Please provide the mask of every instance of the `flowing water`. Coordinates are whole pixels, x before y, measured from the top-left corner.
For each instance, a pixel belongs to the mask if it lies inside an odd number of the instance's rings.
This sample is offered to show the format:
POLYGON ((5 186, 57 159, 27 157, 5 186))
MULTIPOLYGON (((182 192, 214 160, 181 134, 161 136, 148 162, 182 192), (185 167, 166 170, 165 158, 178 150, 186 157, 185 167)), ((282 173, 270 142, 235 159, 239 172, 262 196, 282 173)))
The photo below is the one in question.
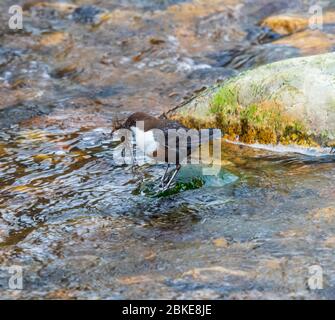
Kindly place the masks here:
MULTIPOLYGON (((94 5, 100 9, 73 10, 70 6, 42 6, 26 5, 23 31, 15 32, 3 26, 0 50, 0 280, 0 297, 5 298, 76 298, 139 299, 146 298, 201 299, 300 298, 335 298, 335 165, 333 156, 279 152, 223 143, 220 176, 207 178, 206 183, 174 194, 156 197, 145 191, 165 169, 161 166, 148 164, 136 167, 115 163, 113 155, 117 147, 110 135, 112 123, 137 109, 159 115, 199 89, 244 69, 285 58, 310 54, 309 48, 275 43, 279 36, 259 26, 259 21, 267 16, 287 12, 306 14, 311 3, 307 1, 246 1, 232 0, 200 1, 92 1, 72 1, 75 6, 94 5), (9 290, 7 267, 13 265, 23 266, 23 290, 9 290), (316 265, 323 269, 323 290, 312 290, 309 279, 314 275, 310 268, 316 265), (97 14, 101 8, 109 12, 110 18, 100 22, 97 14)), ((319 52, 332 51, 332 37, 334 30, 329 23, 323 31, 312 35, 321 41, 313 49, 319 52)), ((198 167, 184 166, 178 181, 197 174, 198 167)), ((4 1, 0 6, 2 23, 8 18, 6 14, 10 1, 4 1)), ((330 1, 325 8, 330 12, 334 9, 330 1)))

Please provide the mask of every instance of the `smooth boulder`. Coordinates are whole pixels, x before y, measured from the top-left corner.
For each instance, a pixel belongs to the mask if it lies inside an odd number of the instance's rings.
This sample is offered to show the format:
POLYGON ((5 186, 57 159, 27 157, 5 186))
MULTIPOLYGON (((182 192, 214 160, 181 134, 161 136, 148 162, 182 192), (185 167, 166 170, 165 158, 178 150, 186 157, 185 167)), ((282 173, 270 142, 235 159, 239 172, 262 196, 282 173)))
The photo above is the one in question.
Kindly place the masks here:
POLYGON ((275 144, 330 147, 334 146, 335 132, 335 53, 326 54, 285 60, 259 67, 245 72, 218 85, 207 89, 188 101, 167 112, 164 116, 168 118, 178 120, 188 127, 193 128, 205 128, 214 127, 219 128, 225 133, 225 138, 249 144, 257 143, 266 144, 275 144))

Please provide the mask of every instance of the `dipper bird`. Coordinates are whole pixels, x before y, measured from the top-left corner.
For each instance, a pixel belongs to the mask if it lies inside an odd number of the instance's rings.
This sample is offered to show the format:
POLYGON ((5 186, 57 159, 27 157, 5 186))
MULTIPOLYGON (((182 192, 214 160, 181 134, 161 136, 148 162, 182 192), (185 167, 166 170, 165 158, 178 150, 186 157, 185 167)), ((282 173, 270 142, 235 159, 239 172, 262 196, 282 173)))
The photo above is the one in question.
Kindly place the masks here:
MULTIPOLYGON (((159 119, 142 112, 137 112, 128 117, 124 123, 114 128, 112 133, 119 129, 127 129, 131 130, 135 137, 136 146, 146 155, 159 161, 167 163, 167 166, 160 185, 164 191, 168 189, 178 173, 181 167, 181 162, 191 154, 193 150, 200 146, 200 136, 196 130, 198 135, 193 139, 188 139, 193 136, 190 134, 189 129, 178 122, 166 119, 159 119), (168 174, 169 168, 171 164, 175 164, 175 169, 168 174), (142 123, 142 126, 137 125, 142 123)), ((213 130, 210 130, 208 137, 207 142, 213 137, 213 130)))

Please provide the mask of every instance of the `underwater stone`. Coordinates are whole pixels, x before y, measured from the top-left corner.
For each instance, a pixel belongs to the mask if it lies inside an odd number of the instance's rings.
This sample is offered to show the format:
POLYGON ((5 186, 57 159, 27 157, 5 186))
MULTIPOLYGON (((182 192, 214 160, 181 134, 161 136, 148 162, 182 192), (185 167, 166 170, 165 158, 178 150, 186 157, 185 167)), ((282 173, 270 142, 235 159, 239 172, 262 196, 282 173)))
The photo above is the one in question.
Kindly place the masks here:
POLYGON ((7 48, 0 46, 0 68, 5 67, 17 57, 21 56, 22 54, 22 52, 21 51, 10 48, 7 48))
POLYGON ((280 16, 274 16, 268 17, 262 21, 261 26, 270 28, 273 31, 277 33, 282 35, 286 35, 294 33, 303 30, 307 28, 309 23, 308 18, 296 16, 282 15, 278 15, 280 16))

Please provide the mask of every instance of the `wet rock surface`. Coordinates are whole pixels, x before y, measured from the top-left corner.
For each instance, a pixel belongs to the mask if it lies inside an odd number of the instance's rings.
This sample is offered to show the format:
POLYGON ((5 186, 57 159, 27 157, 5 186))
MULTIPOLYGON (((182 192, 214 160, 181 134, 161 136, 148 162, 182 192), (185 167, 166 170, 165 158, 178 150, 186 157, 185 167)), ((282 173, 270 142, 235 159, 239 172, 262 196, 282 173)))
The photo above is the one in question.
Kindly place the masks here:
POLYGON ((224 145, 222 187, 204 187, 161 198, 151 198, 135 192, 145 182, 154 180, 164 169, 159 166, 143 166, 135 170, 127 166, 115 166, 112 156, 114 145, 110 138, 110 130, 114 119, 121 119, 134 111, 145 111, 157 116, 167 111, 197 91, 233 76, 239 71, 286 58, 333 51, 333 4, 324 7, 326 18, 323 30, 290 28, 290 34, 284 35, 270 24, 261 25, 268 17, 289 16, 307 17, 309 8, 305 1, 229 0, 204 1, 134 1, 18 1, 24 8, 23 31, 8 30, 8 8, 13 1, 5 0, 0 3, 1 38, 0 57, 0 266, 21 265, 24 270, 24 291, 8 291, 8 273, 0 272, 0 298, 94 299, 99 298, 233 299, 268 298, 334 298, 334 235, 333 212, 335 205, 334 164, 333 159, 247 149, 238 146, 224 145), (313 291, 308 288, 309 267, 316 264, 324 269, 324 290, 313 291), (303 41, 304 36, 313 41, 303 41))
POLYGON ((101 14, 107 12, 101 8, 93 6, 84 6, 76 8, 73 12, 71 16, 74 21, 86 24, 94 24, 98 22, 99 22, 99 17, 101 14))
POLYGON ((326 147, 334 140, 335 132, 334 83, 335 57, 334 52, 322 55, 284 60, 256 68, 240 74, 219 85, 214 86, 202 92, 188 101, 166 113, 166 117, 181 121, 188 127, 212 127, 219 128, 224 132, 226 139, 250 144, 261 143, 266 145, 271 144, 302 145, 306 147, 326 147))

